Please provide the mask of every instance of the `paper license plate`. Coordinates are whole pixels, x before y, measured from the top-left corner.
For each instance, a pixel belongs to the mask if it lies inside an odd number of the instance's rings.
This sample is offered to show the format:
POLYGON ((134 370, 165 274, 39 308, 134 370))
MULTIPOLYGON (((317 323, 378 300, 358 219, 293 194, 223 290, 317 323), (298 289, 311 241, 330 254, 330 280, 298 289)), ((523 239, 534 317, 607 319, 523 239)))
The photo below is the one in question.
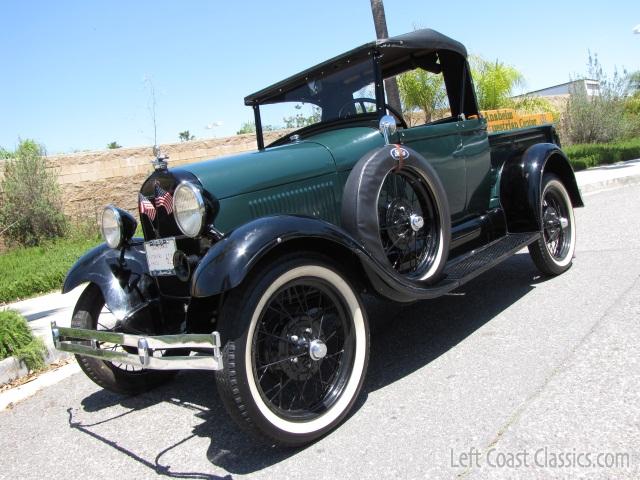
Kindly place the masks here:
POLYGON ((145 242, 145 248, 149 270, 150 274, 154 276, 161 276, 174 275, 173 257, 176 250, 175 238, 164 238, 145 242))

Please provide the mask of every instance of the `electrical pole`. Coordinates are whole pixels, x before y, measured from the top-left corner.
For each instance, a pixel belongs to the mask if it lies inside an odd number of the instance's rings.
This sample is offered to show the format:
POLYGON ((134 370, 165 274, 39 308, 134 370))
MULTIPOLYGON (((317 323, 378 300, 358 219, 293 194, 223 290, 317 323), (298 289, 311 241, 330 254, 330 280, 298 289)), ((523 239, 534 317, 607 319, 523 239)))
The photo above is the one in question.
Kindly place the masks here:
MULTIPOLYGON (((376 34, 376 39, 385 39, 389 37, 387 27, 383 0, 370 0, 376 34)), ((398 86, 395 78, 385 79, 385 88, 388 104, 399 112, 402 112, 398 86)))

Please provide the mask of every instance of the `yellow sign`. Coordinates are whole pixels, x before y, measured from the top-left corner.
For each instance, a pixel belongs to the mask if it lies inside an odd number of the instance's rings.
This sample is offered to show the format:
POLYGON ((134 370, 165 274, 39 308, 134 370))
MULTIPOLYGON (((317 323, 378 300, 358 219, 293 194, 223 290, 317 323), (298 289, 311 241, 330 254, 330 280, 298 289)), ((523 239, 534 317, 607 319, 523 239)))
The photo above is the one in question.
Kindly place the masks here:
POLYGON ((483 111, 481 113, 487 120, 489 132, 495 132, 530 127, 554 122, 552 113, 522 114, 513 109, 499 109, 483 111))

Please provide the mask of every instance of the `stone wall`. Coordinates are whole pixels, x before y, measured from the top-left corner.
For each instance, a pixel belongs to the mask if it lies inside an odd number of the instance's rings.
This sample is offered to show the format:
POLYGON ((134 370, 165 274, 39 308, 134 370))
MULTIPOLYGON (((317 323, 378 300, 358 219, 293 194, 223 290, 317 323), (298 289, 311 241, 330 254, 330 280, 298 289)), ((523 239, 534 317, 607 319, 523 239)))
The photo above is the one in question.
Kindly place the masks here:
MULTIPOLYGON (((135 213, 137 209, 137 193, 143 181, 153 170, 151 163, 154 157, 152 147, 137 147, 47 156, 48 167, 56 172, 62 192, 65 214, 73 219, 86 218, 98 218, 104 206, 111 203, 135 213)), ((169 166, 173 167, 222 156, 257 149, 254 133, 230 137, 209 139, 162 145, 161 150, 169 156, 169 166)), ((265 132, 265 140, 267 144, 287 132, 265 132)), ((0 162, 0 179, 3 172, 3 163, 0 162)))

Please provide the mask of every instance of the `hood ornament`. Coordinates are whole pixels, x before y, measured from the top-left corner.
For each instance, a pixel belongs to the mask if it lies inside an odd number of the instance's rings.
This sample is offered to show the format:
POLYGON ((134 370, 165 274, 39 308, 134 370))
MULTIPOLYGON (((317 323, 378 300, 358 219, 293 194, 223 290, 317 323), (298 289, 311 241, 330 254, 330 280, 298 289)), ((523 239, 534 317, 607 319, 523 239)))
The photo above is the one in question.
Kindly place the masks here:
POLYGON ((154 167, 156 171, 161 170, 167 170, 168 166, 168 162, 169 156, 163 153, 158 145, 154 145, 153 149, 153 153, 156 158, 151 162, 154 167))

